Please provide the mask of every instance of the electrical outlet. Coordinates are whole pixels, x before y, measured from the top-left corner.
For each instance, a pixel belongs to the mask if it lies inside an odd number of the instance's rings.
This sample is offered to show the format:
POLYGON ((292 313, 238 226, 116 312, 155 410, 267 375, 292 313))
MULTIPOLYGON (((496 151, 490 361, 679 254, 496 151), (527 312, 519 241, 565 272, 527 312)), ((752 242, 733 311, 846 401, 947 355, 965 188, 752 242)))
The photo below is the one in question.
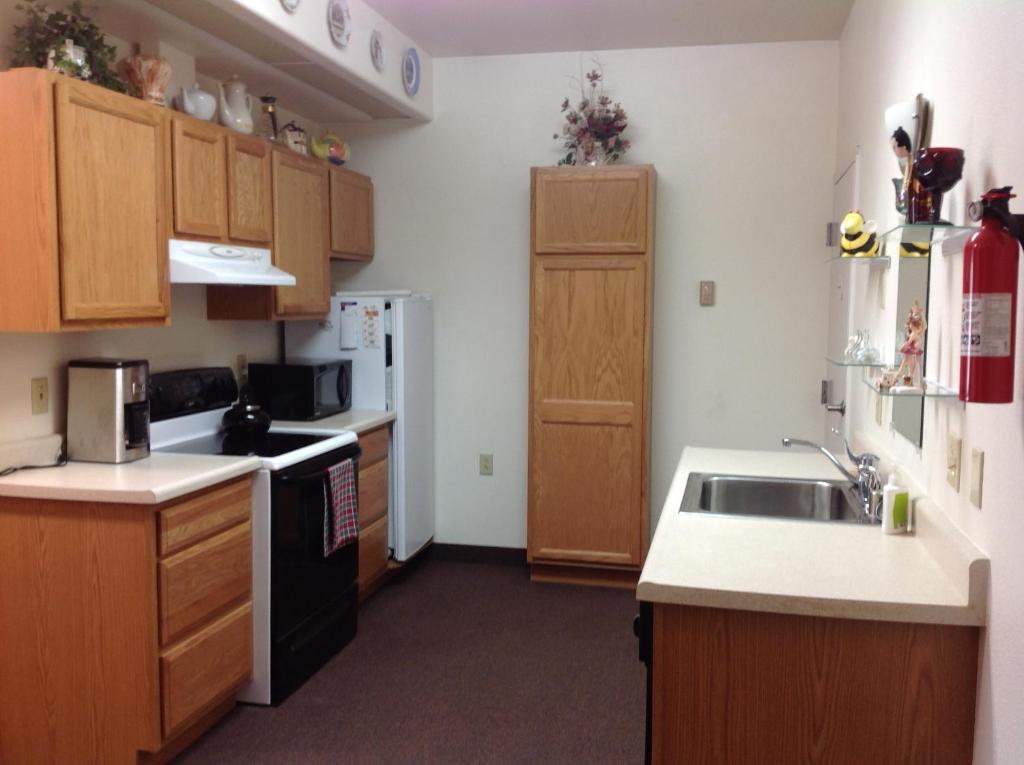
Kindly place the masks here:
POLYGON ((32 414, 43 414, 48 412, 49 406, 49 400, 48 377, 41 377, 31 379, 31 410, 32 414))
POLYGON ((961 437, 949 433, 947 444, 946 479, 948 483, 955 491, 959 492, 960 486, 962 443, 961 437))
POLYGON ((699 292, 699 305, 707 307, 715 305, 715 281, 700 281, 699 292))
POLYGON ((973 505, 980 509, 982 505, 983 491, 984 452, 976 447, 972 452, 971 486, 970 493, 970 500, 973 505))
POLYGON ((236 373, 239 381, 244 383, 247 379, 247 356, 244 354, 238 354, 236 358, 236 373))
POLYGON ((479 471, 480 475, 489 476, 493 475, 493 454, 487 454, 481 453, 479 456, 479 471))

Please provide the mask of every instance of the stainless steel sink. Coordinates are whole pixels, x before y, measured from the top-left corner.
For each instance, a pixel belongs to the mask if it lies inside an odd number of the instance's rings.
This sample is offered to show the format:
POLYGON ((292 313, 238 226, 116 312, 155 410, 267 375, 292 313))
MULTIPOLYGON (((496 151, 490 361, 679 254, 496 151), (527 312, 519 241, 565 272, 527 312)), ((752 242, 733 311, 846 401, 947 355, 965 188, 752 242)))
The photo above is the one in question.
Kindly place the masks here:
POLYGON ((856 492, 848 481, 837 481, 744 476, 703 473, 691 473, 688 479, 681 507, 681 512, 706 512, 731 515, 741 515, 806 520, 868 523, 869 520, 861 508, 856 492))

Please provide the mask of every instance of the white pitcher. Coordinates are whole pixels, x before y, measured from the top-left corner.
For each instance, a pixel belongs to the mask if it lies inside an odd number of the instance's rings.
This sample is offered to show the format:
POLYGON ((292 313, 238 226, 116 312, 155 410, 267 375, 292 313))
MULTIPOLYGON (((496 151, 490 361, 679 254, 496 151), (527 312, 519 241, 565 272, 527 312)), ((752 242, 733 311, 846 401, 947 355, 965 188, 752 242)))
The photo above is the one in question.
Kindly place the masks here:
POLYGON ((179 109, 201 120, 210 120, 215 114, 217 110, 217 102, 213 95, 200 89, 198 83, 182 88, 179 97, 179 109))
POLYGON ((252 106, 252 96, 246 92, 246 85, 235 76, 229 81, 219 85, 219 119, 222 124, 240 133, 249 134, 253 133, 252 106))

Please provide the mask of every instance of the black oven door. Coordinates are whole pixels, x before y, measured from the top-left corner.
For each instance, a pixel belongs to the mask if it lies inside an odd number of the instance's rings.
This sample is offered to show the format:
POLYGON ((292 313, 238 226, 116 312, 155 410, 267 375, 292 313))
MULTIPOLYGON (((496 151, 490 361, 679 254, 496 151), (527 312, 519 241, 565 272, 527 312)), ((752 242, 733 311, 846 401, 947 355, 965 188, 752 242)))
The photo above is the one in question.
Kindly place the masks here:
POLYGON ((353 445, 320 456, 283 470, 271 474, 271 639, 277 639, 294 629, 344 592, 358 578, 358 542, 354 542, 326 557, 323 553, 327 471, 329 467, 349 458, 358 460, 359 446, 353 445))
POLYGON ((352 542, 324 558, 324 515, 327 496, 325 491, 328 467, 349 458, 356 461, 357 476, 360 451, 355 444, 271 474, 271 705, 278 705, 355 637, 357 622, 358 583, 358 542, 352 542))

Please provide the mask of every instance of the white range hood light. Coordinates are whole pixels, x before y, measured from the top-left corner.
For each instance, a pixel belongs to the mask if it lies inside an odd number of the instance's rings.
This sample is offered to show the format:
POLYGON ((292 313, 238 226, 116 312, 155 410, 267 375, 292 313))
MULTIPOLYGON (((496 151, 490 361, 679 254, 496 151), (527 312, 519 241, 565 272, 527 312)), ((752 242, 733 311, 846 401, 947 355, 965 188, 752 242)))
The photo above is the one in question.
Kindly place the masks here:
POLYGON ((170 279, 171 283, 292 286, 296 285, 296 278, 272 265, 270 249, 173 239, 169 241, 170 279))

